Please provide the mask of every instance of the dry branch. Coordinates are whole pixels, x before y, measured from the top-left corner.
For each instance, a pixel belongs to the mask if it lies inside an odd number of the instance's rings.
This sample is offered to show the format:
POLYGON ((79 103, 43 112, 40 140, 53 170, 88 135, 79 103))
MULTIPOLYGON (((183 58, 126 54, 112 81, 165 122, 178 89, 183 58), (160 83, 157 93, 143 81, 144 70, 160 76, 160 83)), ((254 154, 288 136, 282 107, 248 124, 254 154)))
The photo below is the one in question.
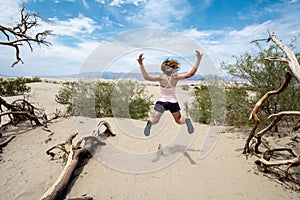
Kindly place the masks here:
POLYGON ((299 166, 300 164, 300 155, 299 155, 295 158, 286 160, 272 161, 268 161, 264 159, 259 159, 254 162, 257 164, 262 164, 267 167, 271 167, 278 166, 287 165, 286 170, 285 168, 285 173, 286 177, 288 176, 288 172, 291 167, 295 166, 299 166))
POLYGON ((289 84, 292 77, 292 75, 288 70, 286 73, 284 82, 282 83, 278 89, 271 91, 267 92, 256 104, 254 108, 251 113, 250 118, 254 120, 254 125, 246 141, 244 148, 244 153, 248 153, 250 152, 249 148, 249 144, 255 135, 255 132, 257 128, 260 121, 258 114, 257 114, 264 101, 268 99, 269 97, 270 96, 276 94, 280 94, 288 85, 289 84))
POLYGON ((4 141, 0 142, 0 148, 4 146, 10 142, 14 137, 15 139, 15 135, 10 135, 12 136, 7 137, 4 141))
MULTIPOLYGON (((276 94, 280 94, 288 85, 289 84, 292 77, 295 77, 300 84, 300 66, 296 57, 294 53, 284 44, 279 40, 276 37, 274 33, 271 34, 268 30, 268 35, 269 35, 268 39, 262 39, 268 41, 266 42, 272 41, 286 54, 286 58, 273 57, 265 58, 268 60, 278 61, 283 62, 287 62, 291 72, 286 72, 285 79, 283 83, 281 85, 277 90, 267 92, 256 104, 249 118, 254 120, 254 125, 247 139, 244 148, 244 152, 242 153, 248 153, 250 152, 249 145, 250 142, 255 135, 255 132, 260 121, 258 116, 257 113, 261 106, 264 101, 269 98, 269 96, 276 94)), ((272 124, 276 124, 280 119, 278 118, 273 121, 272 124)), ((266 129, 262 131, 265 132, 270 129, 271 125, 270 126, 266 128, 266 129)), ((258 149, 256 147, 255 151, 258 153, 258 149)), ((262 40, 258 40, 256 41, 260 41, 262 40)))
POLYGON ((269 38, 286 54, 286 58, 281 58, 285 61, 289 63, 288 64, 293 75, 297 80, 300 84, 300 66, 297 59, 295 55, 291 49, 286 46, 283 42, 277 39, 275 34, 273 33, 271 34, 268 30, 269 38))
POLYGON ((42 32, 38 32, 34 34, 31 34, 34 32, 35 28, 39 26, 38 22, 38 18, 40 18, 37 14, 33 14, 26 12, 24 4, 20 12, 20 23, 16 25, 13 27, 8 27, 0 25, 0 34, 2 31, 2 33, 5 37, 6 41, 0 41, 0 45, 9 46, 14 48, 15 49, 15 53, 16 61, 12 63, 11 67, 13 67, 20 62, 23 63, 23 62, 20 56, 20 46, 23 46, 23 43, 27 44, 32 52, 33 50, 32 44, 36 44, 40 45, 42 44, 48 46, 52 44, 45 40, 47 36, 52 35, 52 31, 50 30, 46 30, 42 32))
POLYGON ((284 111, 282 112, 278 112, 280 113, 273 114, 268 117, 269 118, 275 117, 275 118, 267 127, 263 129, 259 132, 258 132, 256 137, 257 139, 257 141, 255 145, 255 152, 259 152, 258 148, 261 143, 261 139, 264 134, 270 130, 276 125, 277 125, 280 120, 285 116, 290 115, 300 115, 300 112, 298 111, 284 111))
MULTIPOLYGON (((69 181, 73 172, 77 166, 80 154, 85 150, 83 149, 73 150, 72 144, 72 140, 79 134, 75 133, 68 138, 64 144, 64 151, 68 153, 68 159, 66 164, 62 172, 58 178, 55 182, 41 198, 41 199, 46 200, 54 200, 63 196, 63 191, 68 184, 69 181)), ((49 154, 49 149, 47 152, 48 156, 49 154)))
MULTIPOLYGON (((270 57, 266 58, 267 60, 283 62, 287 62, 289 67, 290 71, 286 72, 285 79, 279 88, 275 90, 267 92, 256 104, 252 111, 250 118, 254 120, 254 125, 246 141, 244 148, 244 153, 250 153, 249 144, 251 140, 252 140, 254 136, 260 120, 257 113, 262 105, 270 96, 276 94, 280 94, 284 90, 285 90, 289 83, 292 77, 295 77, 300 84, 300 66, 297 59, 295 55, 289 48, 276 38, 275 34, 268 31, 269 37, 268 39, 262 39, 267 41, 267 42, 271 41, 275 43, 285 54, 287 58, 275 57, 270 57)), ((285 174, 286 178, 288 176, 288 172, 291 167, 298 166, 300 165, 300 155, 295 154, 292 149, 286 148, 277 148, 273 149, 269 149, 264 153, 263 158, 256 160, 255 163, 259 165, 263 165, 265 167, 273 167, 286 165, 285 174), (291 154, 289 155, 295 157, 292 159, 269 161, 275 151, 287 151, 291 154)), ((256 134, 257 142, 255 146, 255 152, 259 154, 258 148, 261 143, 261 137, 268 131, 278 123, 284 116, 289 115, 300 115, 300 112, 296 111, 286 111, 270 115, 269 118, 274 117, 276 118, 266 127, 256 134)), ((256 41, 262 41, 261 39, 256 41)))
POLYGON ((283 112, 276 113, 269 116, 268 118, 276 117, 290 115, 300 115, 300 111, 281 111, 283 112))
POLYGON ((1 97, 0 98, 0 106, 1 110, 0 117, 0 122, 2 116, 8 115, 11 120, 11 123, 15 124, 19 122, 20 121, 28 119, 29 119, 31 123, 33 121, 36 123, 34 124, 38 126, 42 125, 38 118, 35 114, 35 110, 36 108, 31 104, 25 100, 24 101, 23 99, 21 103, 17 103, 21 100, 19 100, 12 103, 9 103, 6 101, 1 97), (3 111, 2 107, 3 105, 6 109, 6 111, 3 111))
MULTIPOLYGON (((92 132, 90 136, 85 137, 79 140, 75 146, 73 144, 73 139, 79 134, 77 133, 72 135, 66 140, 64 144, 57 145, 46 151, 47 155, 51 155, 52 157, 55 155, 52 150, 57 148, 63 151, 68 154, 68 159, 66 164, 62 172, 58 178, 55 182, 41 198, 41 200, 54 200, 58 198, 62 198, 64 194, 63 193, 68 184, 70 180, 74 170, 75 170, 79 163, 81 158, 83 158, 88 154, 95 144, 91 142, 92 146, 86 146, 85 141, 94 140, 102 145, 106 143, 101 142, 101 133, 108 137, 116 135, 111 132, 111 128, 108 122, 100 121, 97 126, 97 128, 92 132), (99 129, 100 131, 101 126, 105 126, 106 128, 104 132, 100 133, 99 129), (97 135, 94 134, 97 133, 97 135)), ((83 197, 87 199, 93 199, 90 197, 83 197)))

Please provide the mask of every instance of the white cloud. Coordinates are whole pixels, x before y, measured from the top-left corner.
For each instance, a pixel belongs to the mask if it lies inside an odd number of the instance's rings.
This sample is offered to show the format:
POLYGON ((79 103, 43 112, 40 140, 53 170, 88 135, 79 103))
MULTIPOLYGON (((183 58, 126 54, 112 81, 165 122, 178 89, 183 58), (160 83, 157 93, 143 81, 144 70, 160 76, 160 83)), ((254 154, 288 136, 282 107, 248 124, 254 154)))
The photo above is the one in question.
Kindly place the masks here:
POLYGON ((118 6, 118 7, 124 4, 135 4, 133 5, 137 6, 141 3, 144 3, 148 0, 112 0, 112 2, 108 5, 113 6, 118 6))
POLYGON ((96 23, 93 19, 86 17, 81 14, 80 14, 75 18, 71 18, 67 20, 60 20, 56 18, 49 19, 51 23, 47 23, 43 24, 47 29, 55 31, 54 32, 54 34, 58 35, 62 35, 75 37, 79 37, 84 35, 85 34, 89 34, 93 33, 96 29, 101 29, 101 26, 96 23))
POLYGON ((134 13, 130 16, 127 17, 126 20, 131 23, 136 23, 145 27, 155 27, 174 28, 178 28, 176 27, 172 27, 176 24, 189 14, 191 8, 189 4, 186 0, 175 0, 171 1, 167 0, 153 0, 149 1, 141 7, 139 12, 135 13, 134 13))
POLYGON ((234 40, 237 39, 250 38, 254 39, 259 37, 263 35, 264 35, 265 31, 272 27, 273 23, 271 21, 267 21, 261 24, 255 24, 244 27, 242 30, 234 30, 229 32, 228 35, 230 37, 234 40))
POLYGON ((20 18, 20 10, 22 3, 22 1, 20 0, 12 0, 8 1, 2 0, 0 2, 0 8, 1 12, 0 13, 1 25, 8 26, 12 26, 19 22, 20 18))
POLYGON ((233 30, 229 31, 223 30, 204 30, 190 29, 185 31, 184 33, 186 36, 196 40, 210 58, 217 68, 219 67, 221 62, 234 62, 232 55, 240 55, 247 51, 250 51, 253 46, 251 43, 252 40, 257 39, 266 38, 267 30, 269 26, 270 28, 272 24, 271 20, 261 24, 255 24, 247 26, 240 30, 233 30))
POLYGON ((105 0, 95 0, 95 2, 102 3, 100 4, 105 4, 105 0))
POLYGON ((48 47, 42 46, 34 46, 34 49, 32 53, 27 47, 21 47, 21 53, 20 55, 25 64, 19 64, 14 67, 13 70, 10 67, 15 58, 14 50, 9 47, 0 47, 0 52, 2 64, 2 67, 0 71, 0 74, 11 74, 20 76, 25 75, 62 75, 75 74, 79 72, 82 64, 89 55, 99 44, 99 42, 93 41, 86 41, 78 44, 76 48, 70 47, 53 41, 53 46, 48 47))

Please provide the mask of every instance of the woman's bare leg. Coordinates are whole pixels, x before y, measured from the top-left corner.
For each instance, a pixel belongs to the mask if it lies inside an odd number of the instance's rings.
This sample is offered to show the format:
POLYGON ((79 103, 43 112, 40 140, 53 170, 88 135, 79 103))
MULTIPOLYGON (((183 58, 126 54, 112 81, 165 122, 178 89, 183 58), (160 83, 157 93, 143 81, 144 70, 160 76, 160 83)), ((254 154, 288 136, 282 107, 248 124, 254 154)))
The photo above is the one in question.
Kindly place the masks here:
POLYGON ((172 114, 177 124, 187 124, 188 133, 192 134, 194 131, 194 129, 190 119, 188 118, 183 117, 180 112, 181 111, 179 111, 172 113, 172 114))
POLYGON ((153 115, 151 119, 152 125, 154 125, 158 123, 163 113, 156 111, 153 113, 153 115))
POLYGON ((185 124, 186 122, 185 121, 185 117, 182 116, 180 112, 181 111, 176 111, 178 112, 173 112, 172 114, 176 123, 179 124, 185 124))
POLYGON ((150 134, 151 126, 157 124, 159 121, 163 113, 156 111, 155 111, 150 121, 149 119, 144 130, 144 134, 145 136, 149 136, 150 134))

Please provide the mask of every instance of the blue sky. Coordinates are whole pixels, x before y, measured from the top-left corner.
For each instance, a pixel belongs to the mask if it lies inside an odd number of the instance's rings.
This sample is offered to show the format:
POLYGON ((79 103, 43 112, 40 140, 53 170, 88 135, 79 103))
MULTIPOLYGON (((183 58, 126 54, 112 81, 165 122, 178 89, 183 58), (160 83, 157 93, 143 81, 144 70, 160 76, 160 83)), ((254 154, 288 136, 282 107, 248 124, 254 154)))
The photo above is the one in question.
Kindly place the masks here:
MULTIPOLYGON (((90 70, 133 71, 139 70, 136 60, 139 53, 145 53, 145 66, 159 66, 161 60, 167 57, 178 57, 182 65, 182 70, 187 71, 195 60, 193 48, 199 46, 204 53, 204 60, 201 64, 201 69, 210 68, 212 62, 217 69, 222 61, 233 63, 232 55, 239 55, 247 51, 252 51, 254 46, 250 42, 254 39, 266 38, 268 29, 275 32, 277 36, 287 44, 300 32, 300 20, 299 16, 300 4, 299 0, 180 0, 25 0, 28 11, 42 15, 39 30, 51 29, 55 35, 47 38, 53 45, 49 47, 35 46, 33 53, 25 46, 21 48, 21 54, 24 64, 18 64, 13 68, 9 67, 14 60, 14 49, 0 45, 0 74, 19 76, 34 76, 75 74, 81 71, 89 71, 85 67, 93 61, 95 67, 90 70), (139 31, 142 29, 146 30, 147 34, 139 31), (95 64, 94 56, 98 59, 95 64), (178 46, 180 42, 187 42, 178 46)), ((19 22, 19 10, 23 1, 15 0, 0 0, 0 25, 12 26, 19 22)))

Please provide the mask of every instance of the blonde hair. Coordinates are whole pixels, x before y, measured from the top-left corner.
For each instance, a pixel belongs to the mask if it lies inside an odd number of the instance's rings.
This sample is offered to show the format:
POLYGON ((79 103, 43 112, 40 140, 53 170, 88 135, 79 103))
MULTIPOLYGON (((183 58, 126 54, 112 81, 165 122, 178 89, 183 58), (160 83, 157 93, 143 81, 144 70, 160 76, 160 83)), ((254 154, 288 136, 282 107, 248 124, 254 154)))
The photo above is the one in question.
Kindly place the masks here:
POLYGON ((170 75, 180 70, 180 66, 179 68, 180 63, 176 60, 167 58, 167 59, 164 60, 161 65, 161 69, 165 74, 170 75))

